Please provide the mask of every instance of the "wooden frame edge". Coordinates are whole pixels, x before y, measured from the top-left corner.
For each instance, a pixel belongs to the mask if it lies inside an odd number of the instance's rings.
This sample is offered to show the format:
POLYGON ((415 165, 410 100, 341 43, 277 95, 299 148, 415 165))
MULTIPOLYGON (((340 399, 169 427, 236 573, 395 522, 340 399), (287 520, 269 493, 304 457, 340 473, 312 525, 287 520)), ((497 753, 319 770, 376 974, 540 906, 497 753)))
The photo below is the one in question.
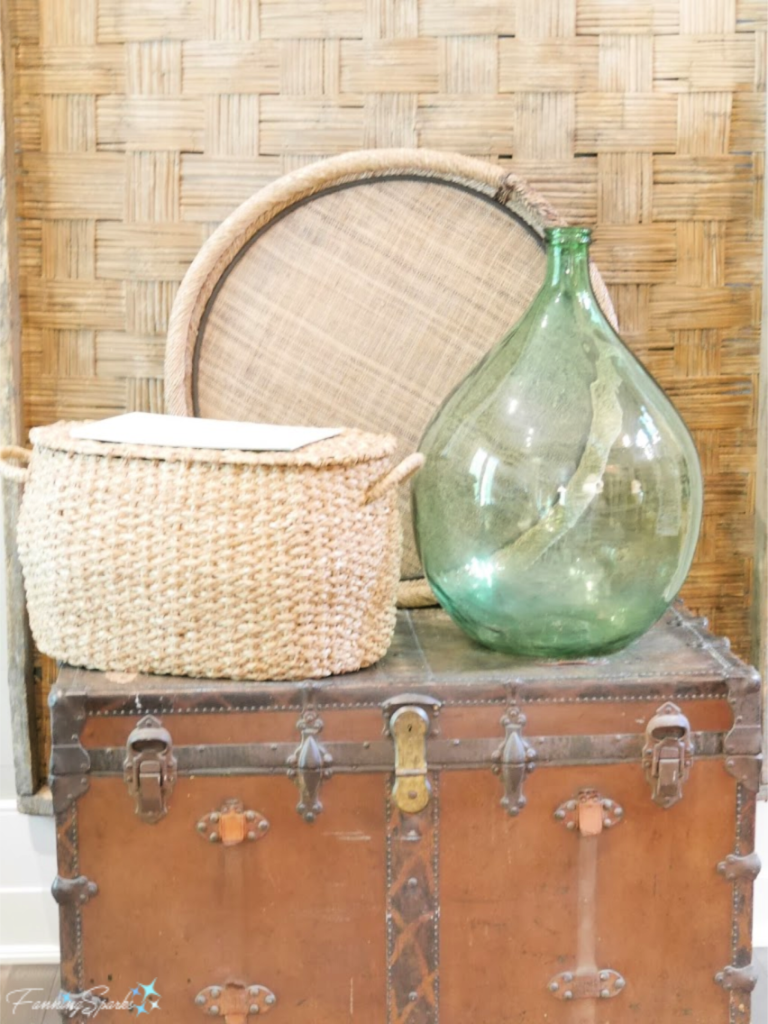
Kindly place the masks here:
MULTIPOLYGON (((768 203, 763 204, 763 302, 760 338, 760 362, 758 382, 757 467, 755 517, 754 587, 752 609, 752 660, 762 676, 763 746, 763 759, 760 795, 761 800, 768 800, 768 203)), ((766 124, 766 136, 768 139, 768 118, 766 124)))
MULTIPOLYGON (((4 379, 0 394, 0 436, 3 444, 22 445, 24 440, 21 392, 21 324, 19 300, 17 256, 12 91, 12 56, 7 5, 1 4, 0 12, 0 358, 4 379)), ((3 536, 7 610, 6 617, 8 660, 8 681, 10 697, 15 781, 20 810, 38 806, 35 798, 40 782, 37 767, 37 730, 35 712, 32 644, 26 611, 22 574, 15 543, 16 528, 21 498, 20 487, 12 482, 5 482, 2 488, 3 536)))

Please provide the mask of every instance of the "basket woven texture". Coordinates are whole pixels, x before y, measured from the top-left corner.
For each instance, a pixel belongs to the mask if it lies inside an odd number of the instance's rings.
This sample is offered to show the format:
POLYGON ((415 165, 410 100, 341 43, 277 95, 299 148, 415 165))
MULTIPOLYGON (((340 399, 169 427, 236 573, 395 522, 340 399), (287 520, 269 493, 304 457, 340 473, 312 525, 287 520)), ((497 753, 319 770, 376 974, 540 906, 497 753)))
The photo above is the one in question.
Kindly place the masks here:
POLYGON ((69 423, 32 430, 33 451, 28 471, 2 464, 5 475, 27 475, 18 534, 32 632, 40 649, 58 659, 88 668, 241 679, 301 679, 352 671, 376 662, 389 646, 395 622, 394 604, 400 557, 400 525, 393 487, 421 464, 421 456, 412 456, 390 471, 394 438, 351 431, 292 453, 222 452, 104 444, 70 438, 69 423))
MULTIPOLYGON (((541 239, 545 226, 565 223, 540 194, 505 168, 453 154, 408 150, 375 150, 348 154, 303 168, 267 186, 234 212, 208 240, 186 274, 173 308, 167 346, 165 390, 169 413, 304 424, 341 422, 365 430, 393 433, 400 439, 399 457, 416 447, 432 415, 452 389, 521 316, 542 283, 545 259, 541 239)), ((436 603, 422 576, 413 534, 408 493, 401 493, 404 542, 400 604, 436 603)), ((598 299, 615 323, 613 308, 599 273, 592 268, 598 299)))

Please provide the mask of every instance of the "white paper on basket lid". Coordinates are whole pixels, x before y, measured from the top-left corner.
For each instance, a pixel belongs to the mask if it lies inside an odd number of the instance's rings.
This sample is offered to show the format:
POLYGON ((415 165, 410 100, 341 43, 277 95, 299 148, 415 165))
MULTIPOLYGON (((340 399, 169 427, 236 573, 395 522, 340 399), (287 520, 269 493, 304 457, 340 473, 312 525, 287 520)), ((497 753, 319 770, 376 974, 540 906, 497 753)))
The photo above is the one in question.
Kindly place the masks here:
POLYGON ((70 434, 75 438, 117 443, 206 449, 256 451, 293 451, 305 446, 340 434, 343 428, 319 428, 219 420, 138 412, 133 412, 73 427, 70 434))

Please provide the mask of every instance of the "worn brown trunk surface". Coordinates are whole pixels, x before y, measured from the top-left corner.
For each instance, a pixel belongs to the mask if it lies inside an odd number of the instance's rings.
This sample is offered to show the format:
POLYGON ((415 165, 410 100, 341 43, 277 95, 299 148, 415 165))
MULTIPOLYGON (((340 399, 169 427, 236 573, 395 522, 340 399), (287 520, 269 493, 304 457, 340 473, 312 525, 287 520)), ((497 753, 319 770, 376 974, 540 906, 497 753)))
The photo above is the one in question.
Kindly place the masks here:
MULTIPOLYGON (((437 610, 401 615, 394 647, 383 663, 364 673, 311 683, 238 684, 63 670, 53 697, 53 787, 58 821, 63 987, 72 994, 107 985, 112 1000, 154 980, 164 1021, 182 1024, 214 1016, 239 1024, 271 1011, 276 1024, 517 1022, 748 1024, 755 795, 759 773, 759 684, 753 671, 678 609, 626 653, 586 662, 551 664, 513 661, 474 646, 437 610), (122 779, 126 742, 150 714, 169 733, 178 764, 175 785, 164 792, 165 813, 150 824, 122 779), (671 807, 654 801, 642 758, 648 723, 670 701, 689 724, 693 761, 671 807), (515 752, 527 745, 528 774, 515 752), (235 799, 238 813, 215 819, 235 799)), ((100 1019, 122 1020, 122 1010, 104 1010, 100 1019)))

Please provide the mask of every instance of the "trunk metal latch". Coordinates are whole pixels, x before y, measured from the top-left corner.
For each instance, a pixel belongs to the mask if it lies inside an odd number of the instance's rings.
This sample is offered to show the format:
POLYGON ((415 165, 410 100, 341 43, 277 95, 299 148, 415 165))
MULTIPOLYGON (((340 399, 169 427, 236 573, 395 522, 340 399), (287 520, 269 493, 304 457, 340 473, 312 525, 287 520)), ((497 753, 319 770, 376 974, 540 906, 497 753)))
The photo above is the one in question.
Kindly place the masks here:
POLYGON ((682 788, 690 773, 694 750, 689 721, 676 704, 668 702, 659 707, 647 724, 642 757, 646 778, 652 788, 652 799, 662 807, 669 808, 683 797, 682 788))
POLYGON ((427 740, 432 724, 432 718, 439 711, 440 703, 435 698, 409 694, 387 700, 383 706, 387 722, 387 730, 393 739, 395 748, 395 779, 392 789, 392 799, 400 811, 406 814, 416 814, 423 810, 430 801, 431 788, 427 775, 427 740))
POLYGON ((157 823, 167 812, 167 804, 175 784, 177 763, 172 750, 173 746, 170 734, 154 716, 145 716, 128 736, 124 766, 124 778, 130 795, 134 798, 137 816, 144 822, 157 823))

